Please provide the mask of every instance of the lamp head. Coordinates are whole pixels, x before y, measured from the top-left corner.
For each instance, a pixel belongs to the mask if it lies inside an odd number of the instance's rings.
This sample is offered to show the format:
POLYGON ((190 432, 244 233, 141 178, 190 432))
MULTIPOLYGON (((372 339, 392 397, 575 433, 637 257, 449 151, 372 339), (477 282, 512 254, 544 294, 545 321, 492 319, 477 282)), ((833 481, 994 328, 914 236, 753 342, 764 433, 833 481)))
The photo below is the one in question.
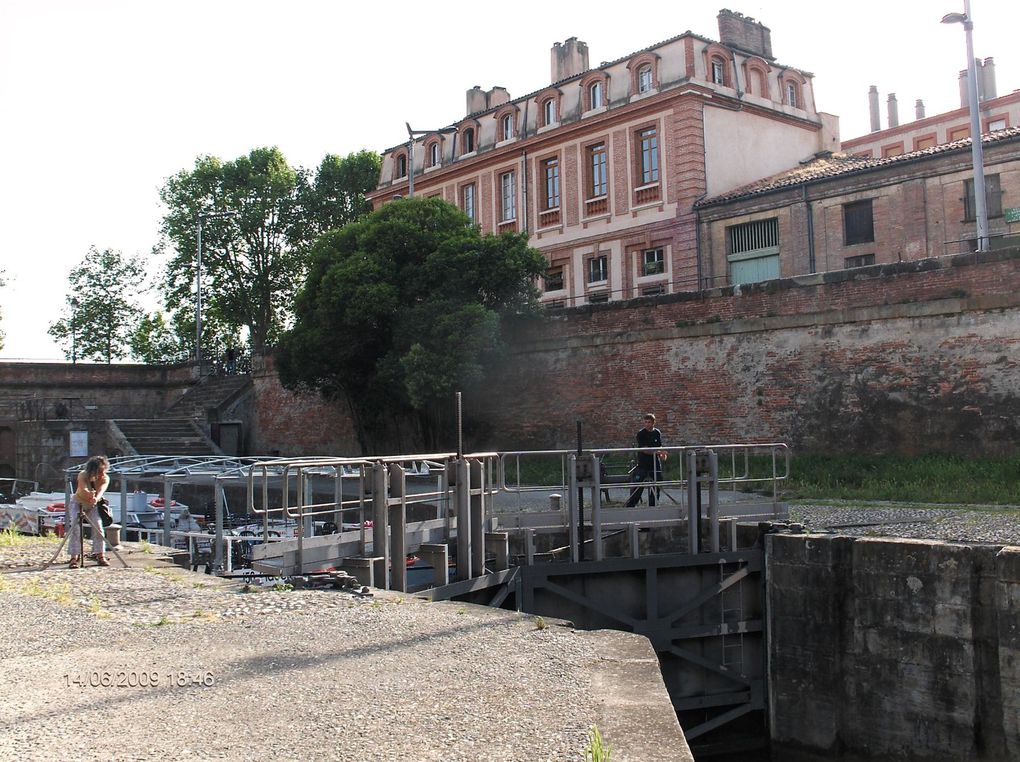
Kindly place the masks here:
POLYGON ((968 14, 955 12, 944 15, 940 22, 946 24, 965 23, 969 20, 968 14))

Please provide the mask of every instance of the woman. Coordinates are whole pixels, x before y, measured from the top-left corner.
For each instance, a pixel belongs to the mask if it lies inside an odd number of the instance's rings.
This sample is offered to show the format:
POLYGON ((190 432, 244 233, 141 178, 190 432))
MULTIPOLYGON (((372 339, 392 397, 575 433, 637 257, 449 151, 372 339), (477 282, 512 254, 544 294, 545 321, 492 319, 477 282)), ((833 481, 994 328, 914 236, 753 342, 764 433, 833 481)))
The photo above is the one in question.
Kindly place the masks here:
POLYGON ((78 473, 76 490, 70 501, 67 517, 68 539, 71 556, 69 568, 82 568, 82 543, 78 523, 78 513, 83 507, 86 511, 86 516, 93 526, 92 533, 92 549, 99 566, 110 566, 104 554, 104 537, 102 531, 98 530, 100 523, 96 502, 103 496, 111 481, 107 473, 109 462, 105 456, 94 456, 87 461, 83 470, 78 473))

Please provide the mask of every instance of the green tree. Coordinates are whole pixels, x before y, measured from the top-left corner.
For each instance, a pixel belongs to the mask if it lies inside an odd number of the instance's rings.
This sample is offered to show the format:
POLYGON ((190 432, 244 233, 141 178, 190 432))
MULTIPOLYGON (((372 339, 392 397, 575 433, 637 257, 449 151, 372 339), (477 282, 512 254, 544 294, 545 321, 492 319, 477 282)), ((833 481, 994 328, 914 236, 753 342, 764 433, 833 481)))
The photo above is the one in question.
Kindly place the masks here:
POLYGON ((161 230, 178 251, 168 266, 166 280, 169 310, 173 313, 173 324, 180 332, 188 322, 186 315, 194 303, 198 216, 204 215, 202 231, 203 321, 203 353, 216 354, 218 344, 236 343, 240 330, 245 329, 255 353, 274 343, 291 318, 294 295, 305 274, 311 242, 324 231, 364 214, 364 193, 377 184, 379 157, 366 151, 343 159, 327 156, 315 176, 290 166, 278 148, 256 148, 247 155, 225 164, 215 157, 199 157, 192 171, 182 171, 168 180, 160 194, 168 210, 161 230), (207 326, 223 325, 225 333, 204 330, 207 326))
POLYGON ((132 288, 143 280, 144 268, 138 257, 125 258, 120 252, 109 249, 99 251, 93 245, 83 260, 68 276, 68 292, 62 318, 49 326, 48 332, 62 349, 66 358, 75 362, 80 359, 108 363, 127 356, 129 343, 137 323, 138 306, 126 295, 132 292, 132 288))
POLYGON ((183 343, 171 324, 162 312, 155 312, 141 317, 129 340, 131 355, 134 359, 147 364, 171 364, 186 361, 190 354, 188 345, 183 343))
POLYGON ((453 392, 472 389, 485 378, 485 371, 501 352, 503 319, 533 308, 537 295, 533 282, 546 269, 543 255, 528 247, 526 234, 484 235, 456 208, 440 200, 415 198, 390 203, 366 218, 322 237, 314 247, 309 276, 295 303, 296 325, 282 337, 277 358, 281 380, 287 388, 313 390, 348 404, 362 448, 367 451, 384 442, 391 423, 411 414, 417 419, 422 445, 436 447, 452 409, 453 392))

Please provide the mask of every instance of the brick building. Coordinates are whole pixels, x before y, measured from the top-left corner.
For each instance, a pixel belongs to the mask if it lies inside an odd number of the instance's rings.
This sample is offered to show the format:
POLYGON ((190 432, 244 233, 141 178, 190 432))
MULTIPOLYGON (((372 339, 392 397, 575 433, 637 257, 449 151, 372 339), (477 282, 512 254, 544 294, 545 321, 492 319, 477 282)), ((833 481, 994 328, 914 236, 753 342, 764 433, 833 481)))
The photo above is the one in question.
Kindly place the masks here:
POLYGON ((376 206, 400 195, 438 196, 458 205, 486 232, 525 231, 550 262, 542 293, 545 304, 569 306, 696 289, 702 285, 694 202, 789 168, 821 151, 838 149, 838 119, 816 111, 811 73, 780 64, 772 54, 770 30, 753 19, 724 9, 718 14, 719 42, 688 32, 618 59, 589 68, 587 44, 572 38, 552 48, 551 84, 514 100, 504 88, 473 88, 467 92, 467 116, 451 125, 385 151, 379 187, 369 196, 376 206))
MULTIPOLYGON (((886 158, 925 149, 970 137, 970 115, 968 103, 967 70, 959 74, 960 108, 932 116, 925 116, 923 104, 919 99, 915 105, 915 120, 900 124, 898 105, 895 94, 889 94, 887 101, 887 128, 880 129, 879 95, 877 87, 871 86, 869 97, 871 130, 869 134, 842 142, 841 150, 854 156, 886 158)), ((981 131, 987 133, 1020 126, 1020 90, 1000 97, 997 93, 993 58, 987 58, 976 65, 981 131)))
MULTIPOLYGON (((791 170, 695 203, 705 280, 720 286, 973 251, 976 237, 971 142, 969 138, 887 158, 867 158, 845 154, 822 154, 791 170)), ((989 230, 992 248, 1014 245, 1020 240, 1020 126, 983 135, 989 230)))

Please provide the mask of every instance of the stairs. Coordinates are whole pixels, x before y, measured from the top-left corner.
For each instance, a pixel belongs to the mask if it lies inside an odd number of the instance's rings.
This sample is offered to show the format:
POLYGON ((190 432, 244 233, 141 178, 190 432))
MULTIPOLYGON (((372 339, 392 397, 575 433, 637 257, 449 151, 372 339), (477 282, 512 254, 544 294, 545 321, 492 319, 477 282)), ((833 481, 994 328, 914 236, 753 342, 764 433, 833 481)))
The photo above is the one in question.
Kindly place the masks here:
POLYGON ((246 375, 230 375, 228 376, 207 376, 198 384, 190 389, 179 399, 167 408, 165 415, 177 418, 187 418, 205 422, 207 408, 222 409, 242 395, 251 386, 251 377, 246 375))
POLYGON ((110 422, 120 431, 122 444, 127 444, 137 455, 160 455, 209 456, 221 454, 219 448, 205 436, 194 420, 187 418, 160 418, 158 419, 129 419, 117 420, 110 422))
POLYGON ((160 418, 112 420, 110 426, 113 439, 125 454, 150 455, 213 456, 224 453, 207 434, 209 423, 218 422, 220 412, 228 410, 251 389, 251 376, 243 375, 225 376, 206 376, 169 407, 160 418))

